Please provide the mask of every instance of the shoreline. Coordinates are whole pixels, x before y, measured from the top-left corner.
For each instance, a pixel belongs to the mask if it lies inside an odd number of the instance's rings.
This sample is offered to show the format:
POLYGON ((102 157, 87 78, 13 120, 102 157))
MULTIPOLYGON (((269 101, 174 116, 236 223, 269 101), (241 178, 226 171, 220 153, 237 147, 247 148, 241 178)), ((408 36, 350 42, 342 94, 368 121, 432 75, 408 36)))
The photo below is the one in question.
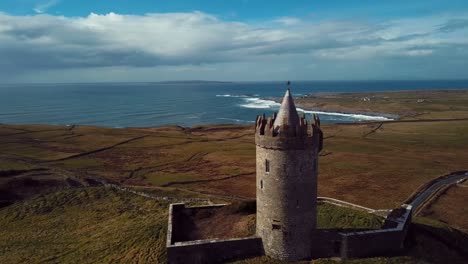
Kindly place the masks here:
MULTIPOLYGON (((350 116, 350 117, 362 115, 362 116, 371 117, 369 120, 358 120, 355 122, 349 122, 352 123, 357 123, 373 121, 395 121, 400 120, 400 116, 398 114, 386 113, 375 112, 357 111, 343 111, 336 109, 336 110, 317 107, 318 108, 309 108, 306 104, 296 103, 296 109, 301 112, 316 114, 333 115, 337 115, 350 116), (379 120, 380 117, 384 120, 379 120), (374 117, 377 119, 370 119, 374 117)), ((266 98, 262 100, 269 100, 273 101, 277 103, 281 103, 281 98, 266 98)), ((299 99, 307 98, 308 97, 302 96, 297 98, 299 99)), ((331 124, 339 124, 340 122, 330 123, 331 124)))
MULTIPOLYGON (((253 128, 253 125, 249 124, 203 124, 190 127, 186 127, 178 125, 142 126, 144 127, 114 127, 93 125, 79 124, 72 125, 50 124, 39 123, 35 124, 0 123, 0 127, 6 128, 19 126, 20 127, 55 127, 59 128, 61 127, 70 129, 79 127, 84 128, 92 128, 116 130, 153 130, 157 131, 167 129, 172 129, 190 132, 198 132, 205 131, 203 132, 226 130, 243 130, 253 128)), ((453 122, 468 121, 468 116, 467 118, 423 119, 409 119, 381 120, 383 121, 375 120, 367 120, 356 122, 345 122, 327 123, 321 125, 334 126, 358 126, 363 125, 384 123, 388 124, 399 123, 420 123, 443 122, 453 122)), ((21 134, 41 132, 41 130, 37 131, 29 131, 23 130, 23 132, 15 133, 13 134, 21 134)), ((56 131, 55 130, 43 130, 42 132, 56 131)), ((14 127, 9 129, 15 129, 14 127)))
POLYGON ((388 117, 394 120, 440 119, 456 119, 468 117, 468 89, 459 90, 449 89, 441 89, 439 90, 404 90, 380 92, 337 92, 317 93, 307 94, 300 97, 296 100, 296 105, 305 109, 312 109, 327 112, 350 113, 357 113, 367 115, 388 117))
MULTIPOLYGON (((416 111, 412 109, 396 109, 385 111, 376 111, 368 108, 370 105, 346 106, 340 104, 340 100, 354 101, 355 104, 361 101, 371 105, 375 101, 382 101, 382 103, 387 103, 395 96, 397 97, 394 103, 409 103, 401 99, 401 95, 404 95, 418 103, 424 103, 431 102, 434 98, 439 99, 445 95, 450 97, 457 94, 468 95, 468 88, 463 89, 448 89, 426 90, 398 90, 350 92, 320 92, 307 94, 298 96, 295 103, 297 111, 313 114, 344 116, 349 117, 355 120, 349 123, 359 123, 377 121, 394 121, 410 119, 419 119, 419 116, 424 115, 425 111, 416 111), (327 102, 335 100, 335 105, 326 104, 327 102)), ((278 97, 264 97, 251 99, 248 103, 240 106, 249 108, 270 109, 274 106, 280 106, 282 99, 278 97)), ((339 121, 332 124, 344 123, 339 121)), ((461 119, 459 118, 447 118, 450 119, 461 119)), ((445 118, 436 118, 440 120, 445 118)))
MULTIPOLYGON (((314 114, 325 115, 328 120, 322 123, 336 124, 345 123, 356 124, 375 121, 379 122, 405 120, 432 119, 443 120, 468 118, 468 89, 443 89, 439 90, 406 90, 379 92, 328 92, 310 93, 302 95, 298 94, 296 101, 296 109, 307 114, 314 114)), ((42 125, 73 126, 71 125, 90 126, 109 128, 140 128, 177 126, 188 128, 193 128, 207 126, 236 126, 240 125, 245 126, 251 125, 255 122, 253 118, 245 120, 222 117, 218 117, 221 121, 212 120, 208 123, 200 122, 193 122, 165 123, 164 119, 157 122, 140 122, 141 126, 133 126, 132 122, 128 122, 118 125, 93 122, 89 123, 82 123, 78 120, 64 120, 64 122, 24 122, 15 120, 19 122, 1 122, 5 124, 18 125, 29 125, 33 124, 42 125)), ((257 113, 275 111, 280 105, 281 99, 272 97, 261 97, 257 94, 243 94, 237 95, 221 94, 216 97, 239 97, 239 102, 233 101, 236 107, 249 108, 257 113)))

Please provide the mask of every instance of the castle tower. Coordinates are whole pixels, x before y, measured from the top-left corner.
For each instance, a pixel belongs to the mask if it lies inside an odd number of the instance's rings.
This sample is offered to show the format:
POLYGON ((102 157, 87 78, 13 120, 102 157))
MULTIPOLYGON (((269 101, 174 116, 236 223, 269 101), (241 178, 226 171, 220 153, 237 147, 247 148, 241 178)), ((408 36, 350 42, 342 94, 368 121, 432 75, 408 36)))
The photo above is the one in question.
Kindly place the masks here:
POLYGON ((299 119, 289 87, 282 102, 279 112, 271 118, 266 119, 265 115, 257 117, 255 134, 256 154, 257 213, 256 218, 256 233, 262 239, 266 255, 277 259, 290 260, 306 259, 311 257, 313 232, 316 228, 316 211, 318 164, 318 154, 322 148, 323 137, 320 127, 320 120, 314 114, 313 123, 307 121, 304 113, 299 119))

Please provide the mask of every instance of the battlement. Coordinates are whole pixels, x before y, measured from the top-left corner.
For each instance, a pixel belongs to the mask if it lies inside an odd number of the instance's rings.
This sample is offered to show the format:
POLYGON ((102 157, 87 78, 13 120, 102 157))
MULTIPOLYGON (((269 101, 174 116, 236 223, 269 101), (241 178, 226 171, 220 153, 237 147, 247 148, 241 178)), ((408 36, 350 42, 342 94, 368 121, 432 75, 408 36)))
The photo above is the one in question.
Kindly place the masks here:
POLYGON ((259 135, 273 137, 311 137, 320 130, 320 120, 318 116, 314 114, 310 124, 306 118, 305 113, 302 114, 298 124, 296 125, 290 125, 288 119, 284 117, 282 124, 279 126, 275 127, 274 124, 277 118, 277 113, 274 113, 273 117, 266 118, 265 114, 256 117, 256 127, 255 132, 259 135))
POLYGON ((257 116, 255 130, 256 144, 269 148, 278 148, 282 149, 289 148, 287 149, 294 148, 298 149, 309 148, 314 145, 318 147, 318 153, 323 148, 323 134, 320 127, 320 120, 318 116, 314 114, 309 123, 304 113, 300 117, 299 122, 295 125, 290 125, 286 117, 283 119, 281 125, 275 127, 275 122, 278 114, 274 113, 273 117, 266 118, 265 114, 257 116))

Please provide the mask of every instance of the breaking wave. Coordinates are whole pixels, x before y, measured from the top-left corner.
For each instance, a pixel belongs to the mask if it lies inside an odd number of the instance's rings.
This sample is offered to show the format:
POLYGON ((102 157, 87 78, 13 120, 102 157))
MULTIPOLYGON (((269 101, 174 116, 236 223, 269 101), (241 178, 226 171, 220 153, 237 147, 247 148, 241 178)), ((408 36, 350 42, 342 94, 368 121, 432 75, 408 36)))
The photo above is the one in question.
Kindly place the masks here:
POLYGON ((218 97, 227 97, 240 98, 244 98, 254 96, 259 96, 256 94, 249 94, 251 95, 247 94, 219 94, 215 96, 218 97))
MULTIPOLYGON (((388 117, 382 116, 367 115, 363 114, 348 113, 328 112, 312 110, 305 110, 301 108, 297 108, 296 107, 297 111, 303 112, 307 114, 316 114, 323 115, 344 117, 349 118, 354 120, 385 121, 389 121, 394 119, 388 117)), ((272 100, 269 100, 257 98, 243 98, 244 103, 240 104, 241 107, 247 108, 266 109, 270 109, 274 110, 279 108, 281 104, 272 100)))
POLYGON ((279 108, 280 104, 272 100, 268 100, 257 98, 245 98, 244 101, 244 103, 240 105, 241 107, 250 108, 266 109, 269 108, 279 108))
POLYGON ((255 121, 249 120, 234 119, 232 118, 218 118, 216 119, 224 120, 233 121, 237 123, 255 123, 255 121))
POLYGON ((358 120, 380 121, 389 121, 394 119, 382 116, 378 116, 359 114, 351 114, 334 112, 314 111, 310 110, 306 110, 299 108, 297 108, 296 107, 297 111, 303 112, 307 114, 312 114, 325 115, 336 116, 347 117, 358 120))

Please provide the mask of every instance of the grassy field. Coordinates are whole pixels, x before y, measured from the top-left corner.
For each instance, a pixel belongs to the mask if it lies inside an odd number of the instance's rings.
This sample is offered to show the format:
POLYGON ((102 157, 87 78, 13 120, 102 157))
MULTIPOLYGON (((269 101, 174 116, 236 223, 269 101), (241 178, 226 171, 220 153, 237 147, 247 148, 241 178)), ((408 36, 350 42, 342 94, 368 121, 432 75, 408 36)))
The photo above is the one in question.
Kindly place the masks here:
MULTIPOLYGON (((130 193, 102 187, 71 188, 70 189, 38 196, 15 204, 0 210, 0 263, 41 263, 45 262, 62 263, 107 263, 111 262, 122 263, 165 263, 165 245, 167 222, 168 203, 156 201, 130 193)), ((372 215, 321 203, 319 207, 319 218, 318 225, 322 228, 379 228, 382 219, 372 215)), ((177 197, 180 192, 176 190, 159 193, 153 189, 153 194, 177 197)), ((194 194, 193 198, 201 197, 194 194)), ((180 198, 190 197, 186 195, 180 198)), ((243 217, 252 216, 247 214, 243 217)))
POLYGON ((468 243, 468 235, 450 227, 442 222, 422 217, 416 217, 409 231, 406 243, 406 249, 401 255, 395 256, 378 257, 355 259, 349 259, 344 261, 337 259, 320 259, 312 261, 290 262, 275 260, 266 256, 231 262, 237 264, 252 264, 271 263, 275 264, 296 263, 306 264, 307 263, 327 264, 338 263, 365 264, 408 264, 437 263, 444 264, 448 263, 459 264, 465 264, 468 256, 468 249, 466 246, 468 243))
POLYGON ((299 98, 295 100, 298 106, 309 110, 313 109, 333 112, 393 114, 407 120, 443 118, 443 119, 454 118, 468 118, 468 90, 449 90, 429 91, 405 91, 383 92, 347 93, 329 93, 313 94, 307 97, 299 98))
POLYGON ((10 206, 0 211, 0 263, 42 263, 46 262, 59 263, 106 263, 113 262, 126 263, 133 262, 156 263, 163 263, 165 259, 165 241, 168 204, 149 200, 138 196, 102 188, 85 188, 59 192, 37 197, 33 199, 10 206))
POLYGON ((337 229, 344 230, 357 228, 360 229, 378 229, 382 227, 383 221, 384 219, 375 215, 364 212, 354 210, 349 208, 336 206, 326 203, 318 203, 317 213, 317 229, 337 229))
MULTIPOLYGON (((166 263, 165 242, 167 226, 167 213, 168 203, 156 201, 126 192, 100 187, 87 187, 70 189, 38 196, 15 204, 0 210, 0 263, 96 263, 166 263)), ((415 226, 418 230, 411 231, 408 251, 401 256, 351 260, 346 263, 419 263, 426 261, 441 263, 446 260, 451 261, 446 263, 462 263, 459 251, 452 248, 466 244, 466 236, 442 223, 424 218, 417 218, 415 226), (453 247, 446 243, 454 243, 453 247)), ((382 220, 372 215, 326 204, 319 204, 319 228, 378 228, 382 220)), ((236 263, 278 263, 266 257, 261 257, 236 263)), ((176 196, 181 192, 167 190, 159 194, 176 196)), ((335 263, 334 259, 322 259, 313 263, 335 263)))

